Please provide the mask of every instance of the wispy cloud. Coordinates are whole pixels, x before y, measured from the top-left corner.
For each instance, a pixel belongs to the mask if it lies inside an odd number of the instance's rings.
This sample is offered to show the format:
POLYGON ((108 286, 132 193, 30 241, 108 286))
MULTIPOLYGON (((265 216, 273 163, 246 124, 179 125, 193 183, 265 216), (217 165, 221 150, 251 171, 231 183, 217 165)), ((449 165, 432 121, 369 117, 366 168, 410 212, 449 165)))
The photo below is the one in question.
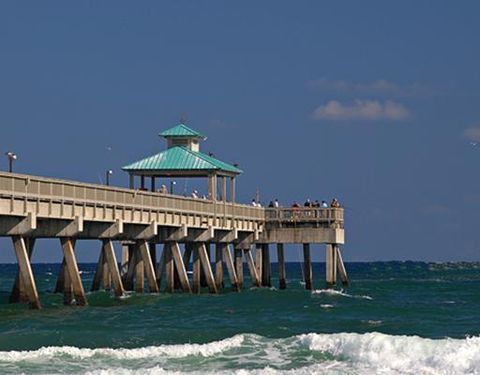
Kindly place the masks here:
POLYGON ((471 142, 480 143, 480 126, 478 127, 471 127, 464 130, 463 134, 464 138, 471 142))
POLYGON ((381 120, 387 120, 400 121, 408 119, 411 115, 409 110, 402 104, 389 100, 382 102, 375 100, 365 100, 357 99, 350 103, 344 103, 334 100, 329 101, 325 104, 318 107, 312 112, 312 118, 316 120, 334 120, 338 121, 353 120, 368 120, 372 121, 381 120))
POLYGON ((439 90, 433 88, 427 85, 420 83, 414 83, 402 85, 386 80, 382 79, 369 82, 351 82, 343 80, 331 80, 323 78, 321 79, 311 80, 307 82, 308 86, 329 92, 333 91, 338 93, 358 95, 366 94, 367 95, 385 95, 397 97, 431 96, 439 93, 439 90))

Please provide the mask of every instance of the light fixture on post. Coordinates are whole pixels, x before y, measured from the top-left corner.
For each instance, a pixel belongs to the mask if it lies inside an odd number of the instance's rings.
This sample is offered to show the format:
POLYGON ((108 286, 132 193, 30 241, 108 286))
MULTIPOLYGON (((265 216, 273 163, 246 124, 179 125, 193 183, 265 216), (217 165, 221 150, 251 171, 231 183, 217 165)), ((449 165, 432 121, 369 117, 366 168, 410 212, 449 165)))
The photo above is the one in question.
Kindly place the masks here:
POLYGON ((13 161, 16 160, 17 160, 17 155, 14 153, 10 151, 9 151, 4 154, 7 156, 9 163, 9 172, 12 173, 13 171, 13 161))
POLYGON ((172 194, 174 194, 174 186, 176 185, 176 181, 172 181, 174 180, 170 181, 170 194, 174 195, 172 194))
POLYGON ((111 170, 107 170, 106 173, 106 185, 109 186, 110 184, 110 177, 113 173, 113 171, 111 170))

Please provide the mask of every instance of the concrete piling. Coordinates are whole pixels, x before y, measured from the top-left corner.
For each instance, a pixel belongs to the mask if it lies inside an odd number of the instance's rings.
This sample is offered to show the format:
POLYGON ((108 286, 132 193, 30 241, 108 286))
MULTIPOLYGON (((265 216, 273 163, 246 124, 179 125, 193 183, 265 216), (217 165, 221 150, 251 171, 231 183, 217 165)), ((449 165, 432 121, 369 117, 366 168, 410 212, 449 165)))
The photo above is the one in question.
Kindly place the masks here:
POLYGON ((305 289, 310 290, 314 289, 313 288, 313 280, 312 267, 310 249, 310 244, 308 243, 304 243, 303 246, 304 263, 304 267, 305 289))
POLYGON ((279 289, 282 290, 286 289, 286 270, 284 252, 284 247, 283 243, 278 243, 277 246, 278 269, 279 277, 279 289))

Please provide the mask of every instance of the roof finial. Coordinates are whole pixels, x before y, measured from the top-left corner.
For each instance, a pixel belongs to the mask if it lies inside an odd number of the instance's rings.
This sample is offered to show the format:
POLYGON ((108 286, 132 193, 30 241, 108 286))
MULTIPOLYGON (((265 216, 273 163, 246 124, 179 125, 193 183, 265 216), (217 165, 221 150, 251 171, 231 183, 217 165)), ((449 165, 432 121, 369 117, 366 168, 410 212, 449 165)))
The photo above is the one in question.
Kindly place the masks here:
POLYGON ((182 115, 180 117, 180 123, 182 124, 186 124, 188 121, 188 115, 186 113, 182 113, 182 115))

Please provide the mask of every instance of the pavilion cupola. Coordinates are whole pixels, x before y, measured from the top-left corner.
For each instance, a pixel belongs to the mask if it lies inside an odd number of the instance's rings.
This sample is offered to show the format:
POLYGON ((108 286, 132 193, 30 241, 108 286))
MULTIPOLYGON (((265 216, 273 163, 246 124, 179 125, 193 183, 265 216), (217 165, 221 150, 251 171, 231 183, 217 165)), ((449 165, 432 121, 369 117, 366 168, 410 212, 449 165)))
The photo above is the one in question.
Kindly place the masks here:
POLYGON ((159 134, 159 135, 167 140, 167 147, 168 149, 179 146, 184 146, 192 151, 199 152, 200 148, 200 141, 205 140, 206 136, 190 128, 182 123, 159 134))

